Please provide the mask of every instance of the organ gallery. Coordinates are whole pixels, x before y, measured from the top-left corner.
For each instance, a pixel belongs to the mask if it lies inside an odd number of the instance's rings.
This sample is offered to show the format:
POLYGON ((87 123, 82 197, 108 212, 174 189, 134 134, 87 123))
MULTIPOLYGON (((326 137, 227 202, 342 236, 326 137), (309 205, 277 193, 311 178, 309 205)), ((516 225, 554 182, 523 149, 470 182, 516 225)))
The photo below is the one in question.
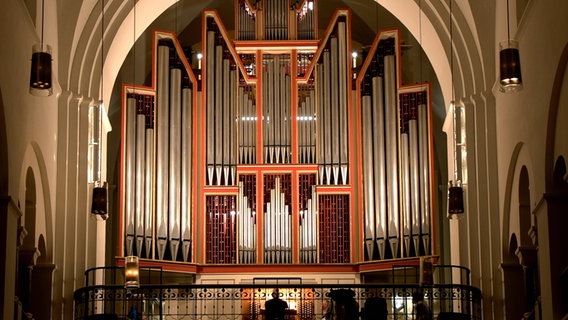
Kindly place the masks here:
POLYGON ((378 271, 394 260, 411 260, 434 255, 434 207, 430 89, 428 83, 402 84, 401 39, 397 29, 378 31, 373 42, 358 49, 359 61, 354 61, 350 10, 337 8, 325 30, 318 29, 317 1, 259 0, 235 0, 235 27, 225 25, 215 10, 203 10, 201 21, 200 47, 201 59, 196 59, 195 51, 185 50, 172 31, 154 31, 153 37, 151 86, 123 85, 120 204, 121 255, 157 262, 165 268, 195 272, 195 265, 238 267, 244 265, 251 267, 276 266, 281 270, 300 265, 343 266, 356 271, 361 265, 378 271))

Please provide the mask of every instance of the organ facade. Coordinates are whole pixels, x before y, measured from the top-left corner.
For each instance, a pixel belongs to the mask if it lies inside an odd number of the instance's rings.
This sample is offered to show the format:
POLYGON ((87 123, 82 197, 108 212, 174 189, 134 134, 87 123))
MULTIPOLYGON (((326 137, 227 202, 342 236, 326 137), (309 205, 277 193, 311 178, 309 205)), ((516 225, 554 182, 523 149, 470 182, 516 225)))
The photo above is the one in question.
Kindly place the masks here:
POLYGON ((199 273, 216 266, 257 270, 293 271, 303 267, 316 266, 323 270, 352 272, 390 268, 398 260, 417 261, 418 257, 435 255, 431 110, 429 84, 404 85, 401 80, 401 41, 397 30, 378 31, 373 43, 361 50, 363 58, 360 66, 352 63, 351 19, 349 9, 337 9, 323 33, 317 27, 317 0, 235 0, 235 23, 233 37, 215 11, 203 11, 201 42, 203 61, 190 61, 173 32, 154 31, 152 86, 123 85, 122 148, 122 170, 120 192, 122 256, 134 255, 168 269, 199 273))

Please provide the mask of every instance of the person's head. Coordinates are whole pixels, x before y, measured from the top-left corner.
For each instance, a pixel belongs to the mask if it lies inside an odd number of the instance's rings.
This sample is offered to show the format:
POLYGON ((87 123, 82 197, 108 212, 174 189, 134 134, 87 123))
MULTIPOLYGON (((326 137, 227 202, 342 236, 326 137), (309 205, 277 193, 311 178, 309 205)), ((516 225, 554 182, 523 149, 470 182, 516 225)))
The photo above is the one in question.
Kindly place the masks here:
POLYGON ((322 306, 322 311, 324 311, 324 312, 328 310, 329 304, 328 300, 326 298, 324 301, 323 299, 322 306))
POLYGON ((278 289, 274 289, 272 293, 272 297, 275 299, 279 298, 279 291, 278 289))
POLYGON ((414 304, 418 303, 419 302, 423 302, 424 300, 424 294, 422 292, 418 291, 414 292, 413 292, 412 296, 412 300, 414 304))

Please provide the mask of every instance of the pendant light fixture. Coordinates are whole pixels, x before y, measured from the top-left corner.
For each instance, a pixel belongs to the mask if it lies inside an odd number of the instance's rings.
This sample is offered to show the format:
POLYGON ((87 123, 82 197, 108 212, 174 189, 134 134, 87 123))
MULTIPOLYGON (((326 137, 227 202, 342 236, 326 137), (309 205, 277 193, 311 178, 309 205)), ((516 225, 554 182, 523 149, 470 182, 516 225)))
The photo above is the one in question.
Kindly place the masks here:
POLYGON ((463 197, 463 190, 459 179, 458 156, 458 138, 460 141, 462 136, 458 137, 458 119, 456 104, 455 103, 453 59, 453 34, 452 11, 452 0, 450 0, 449 3, 450 23, 449 27, 450 33, 450 61, 451 83, 451 90, 452 98, 449 109, 453 115, 453 131, 454 163, 454 181, 449 180, 448 199, 448 218, 453 219, 458 219, 462 217, 464 212, 463 197))
POLYGON ((33 45, 32 49, 31 70, 29 87, 29 91, 32 95, 45 97, 53 94, 52 81, 52 61, 51 46, 44 44, 44 0, 42 0, 41 21, 41 43, 33 45))
POLYGON ((108 183, 101 181, 102 137, 102 115, 104 111, 103 95, 104 91, 103 71, 104 61, 104 0, 101 0, 101 71, 100 75, 101 79, 100 84, 100 93, 101 97, 99 102, 100 103, 91 107, 90 118, 91 133, 90 142, 92 145, 92 160, 93 180, 94 184, 91 211, 91 215, 97 220, 104 221, 108 219, 109 210, 108 205, 108 183))
POLYGON ((519 91, 523 88, 521 70, 519 50, 517 41, 511 39, 510 34, 509 4, 509 0, 507 0, 507 6, 506 10, 507 14, 507 40, 500 42, 500 49, 499 57, 500 61, 500 87, 502 92, 511 93, 519 91))

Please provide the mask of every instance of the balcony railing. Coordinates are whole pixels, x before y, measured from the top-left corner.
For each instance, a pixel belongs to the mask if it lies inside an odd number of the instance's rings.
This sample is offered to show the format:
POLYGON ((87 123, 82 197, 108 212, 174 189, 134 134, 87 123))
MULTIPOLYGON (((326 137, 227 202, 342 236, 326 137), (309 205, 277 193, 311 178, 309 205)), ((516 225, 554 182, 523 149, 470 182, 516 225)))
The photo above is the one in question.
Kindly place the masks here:
POLYGON ((302 283, 300 278, 275 281, 271 278, 263 278, 251 284, 242 285, 152 284, 141 285, 140 289, 126 289, 121 284, 105 285, 94 285, 87 283, 86 287, 77 290, 74 297, 75 309, 75 319, 171 319, 206 320, 214 319, 227 320, 265 320, 265 302, 272 298, 272 293, 277 291, 280 299, 285 300, 288 306, 283 320, 332 320, 381 319, 372 311, 380 305, 386 308, 386 319, 417 319, 413 296, 423 297, 423 304, 428 306, 429 319, 481 319, 481 294, 480 290, 467 284, 438 284, 423 286, 414 283, 326 285, 302 283), (329 304, 327 311, 322 307, 329 304))

